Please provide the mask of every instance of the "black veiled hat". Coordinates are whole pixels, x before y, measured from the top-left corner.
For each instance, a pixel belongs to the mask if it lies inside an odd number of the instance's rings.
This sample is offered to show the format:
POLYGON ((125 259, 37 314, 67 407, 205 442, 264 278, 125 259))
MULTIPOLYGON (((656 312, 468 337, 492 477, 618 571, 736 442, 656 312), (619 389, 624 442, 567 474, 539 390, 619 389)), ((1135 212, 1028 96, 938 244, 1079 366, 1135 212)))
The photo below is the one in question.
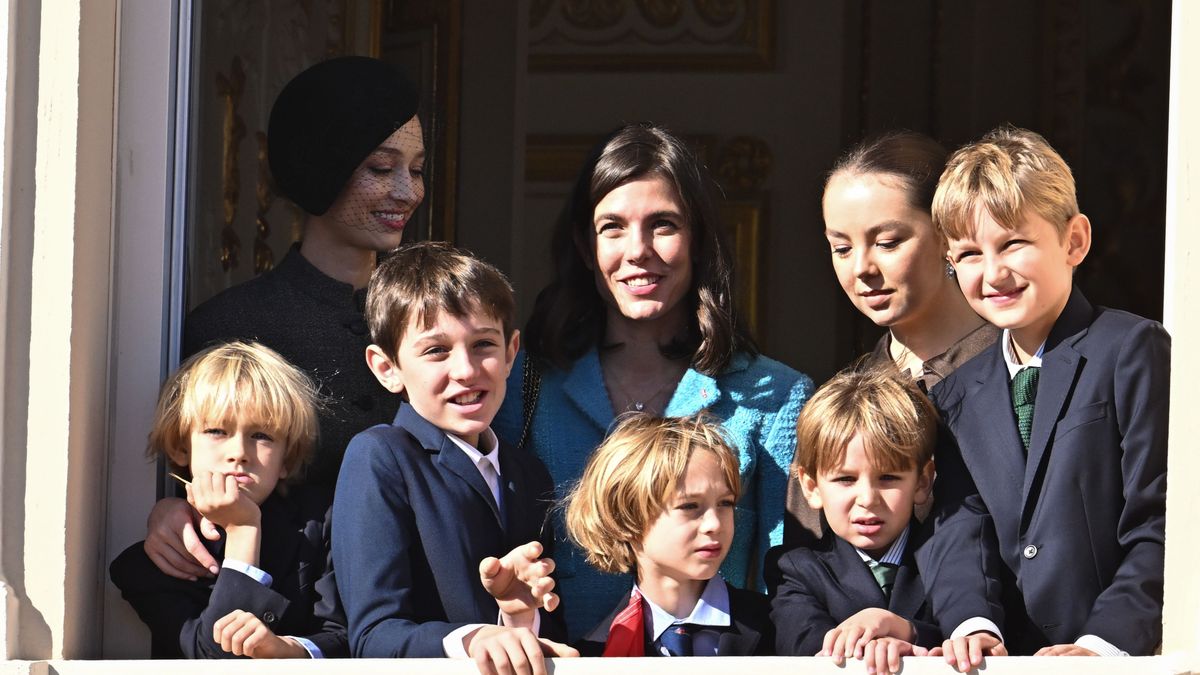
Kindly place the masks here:
POLYGON ((416 114, 419 100, 416 87, 396 69, 380 60, 358 56, 347 56, 321 62, 300 73, 285 86, 274 103, 268 125, 268 154, 271 171, 278 190, 310 214, 320 215, 328 210, 356 168, 372 151, 416 114))

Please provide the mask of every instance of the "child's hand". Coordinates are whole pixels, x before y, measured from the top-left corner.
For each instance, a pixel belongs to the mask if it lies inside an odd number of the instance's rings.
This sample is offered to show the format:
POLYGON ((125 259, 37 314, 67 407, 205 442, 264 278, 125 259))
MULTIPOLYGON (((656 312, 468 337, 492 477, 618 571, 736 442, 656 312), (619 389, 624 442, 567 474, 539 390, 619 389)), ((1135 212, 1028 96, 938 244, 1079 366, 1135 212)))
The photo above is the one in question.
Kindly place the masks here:
POLYGON ((578 651, 566 645, 543 638, 539 638, 526 628, 510 628, 499 626, 486 626, 464 637, 464 646, 468 655, 473 658, 480 672, 485 675, 496 675, 500 673, 514 673, 520 675, 546 675, 545 657, 579 657, 578 651))
POLYGON ((935 648, 929 652, 930 656, 944 655, 946 662, 960 672, 965 673, 981 664, 984 656, 1007 656, 1008 652, 1003 643, 993 634, 986 632, 976 632, 967 636, 944 640, 942 648, 935 648))
POLYGON ((816 656, 831 656, 839 666, 848 658, 863 659, 865 648, 870 641, 877 638, 890 637, 908 641, 915 639, 915 630, 909 621, 889 611, 877 608, 867 608, 851 616, 835 628, 827 632, 824 639, 822 649, 816 656))
POLYGON ((865 648, 864 664, 868 673, 882 672, 887 673, 899 673, 901 665, 900 660, 901 656, 924 656, 928 654, 929 650, 925 648, 897 638, 886 637, 874 639, 865 648))
POLYGON ((259 506, 245 492, 239 489, 236 477, 219 473, 202 471, 193 476, 193 480, 186 488, 189 503, 203 516, 215 524, 225 528, 241 526, 259 526, 261 517, 259 506))
POLYGON ((246 656, 252 658, 307 658, 310 654, 297 643, 277 636, 254 614, 240 610, 235 610, 216 621, 214 625, 213 638, 224 651, 239 656, 246 656))
POLYGON ((1098 654, 1086 648, 1073 644, 1059 644, 1041 648, 1034 656, 1098 656, 1098 654))
POLYGON ((545 607, 547 611, 553 611, 559 603, 559 597, 552 591, 556 582, 549 576, 554 571, 554 560, 540 557, 543 551, 541 544, 535 541, 515 548, 502 558, 489 557, 480 562, 480 580, 485 589, 495 598, 502 613, 505 625, 511 625, 509 618, 522 617, 516 622, 528 626, 534 611, 539 607, 545 607))

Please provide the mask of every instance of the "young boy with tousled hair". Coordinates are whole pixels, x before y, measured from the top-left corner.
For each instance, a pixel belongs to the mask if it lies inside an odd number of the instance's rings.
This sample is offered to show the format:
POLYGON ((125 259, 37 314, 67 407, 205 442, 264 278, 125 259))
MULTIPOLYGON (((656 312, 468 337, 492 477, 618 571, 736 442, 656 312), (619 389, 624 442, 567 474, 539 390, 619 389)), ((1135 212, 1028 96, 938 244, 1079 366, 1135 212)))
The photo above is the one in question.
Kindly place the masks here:
POLYGON ((738 458, 718 424, 704 415, 669 419, 635 412, 625 416, 590 458, 579 482, 566 499, 566 521, 569 534, 587 554, 588 562, 604 573, 632 574, 632 588, 610 613, 577 643, 584 656, 628 657, 645 656, 740 656, 773 654, 773 629, 767 617, 769 607, 763 595, 732 586, 717 574, 734 540, 734 507, 741 491, 738 458))
POLYGON ((540 559, 542 531, 553 496, 553 483, 542 463, 531 454, 499 442, 489 426, 505 394, 505 385, 518 345, 511 285, 495 267, 443 243, 424 242, 401 247, 378 265, 368 286, 366 311, 372 342, 366 351, 367 364, 384 387, 405 397, 392 424, 372 427, 355 436, 345 453, 334 501, 333 557, 338 570, 338 586, 346 611, 352 654, 362 657, 413 657, 472 656, 483 671, 544 672, 543 654, 571 656, 575 651, 538 635, 562 635, 560 615, 526 611, 529 607, 554 608, 552 561, 540 559))
POLYGON ((317 441, 316 391, 308 377, 269 348, 256 343, 235 342, 212 347, 186 360, 162 387, 148 444, 148 456, 167 458, 173 470, 190 476, 186 489, 188 502, 207 520, 223 529, 221 540, 206 544, 221 566, 216 578, 182 580, 159 571, 139 541, 116 558, 109 569, 113 581, 151 631, 153 658, 228 658, 335 657, 348 655, 345 629, 328 560, 329 543, 328 496, 325 490, 289 486, 283 481, 297 474, 317 441))
POLYGON ((1071 169, 1042 136, 1024 129, 1004 125, 951 155, 932 204, 934 223, 948 238, 948 254, 966 299, 979 314, 1004 331, 997 345, 960 367, 939 390, 936 402, 959 445, 965 473, 938 478, 971 485, 994 523, 1003 569, 1007 641, 1013 653, 1045 655, 1151 655, 1161 640, 1170 339, 1159 322, 1091 304, 1073 284, 1074 270, 1083 262, 1091 246, 1091 222, 1079 211, 1071 169))
MULTIPOLYGON (((948 643, 962 645, 977 666, 983 654, 1006 654, 993 616, 966 616, 970 609, 950 604, 938 605, 927 599, 926 584, 955 584, 955 572, 931 549, 924 548, 929 531, 915 519, 915 507, 929 503, 934 477, 933 454, 937 432, 937 413, 911 379, 890 365, 841 372, 820 388, 801 412, 797 427, 796 478, 809 505, 821 512, 825 535, 815 546, 772 550, 766 569, 779 654, 831 656, 839 664, 850 658, 863 659, 869 672, 899 672, 901 655, 924 655, 943 645, 943 636, 950 636, 948 643)), ((961 527, 983 528, 983 519, 963 519, 961 527)))

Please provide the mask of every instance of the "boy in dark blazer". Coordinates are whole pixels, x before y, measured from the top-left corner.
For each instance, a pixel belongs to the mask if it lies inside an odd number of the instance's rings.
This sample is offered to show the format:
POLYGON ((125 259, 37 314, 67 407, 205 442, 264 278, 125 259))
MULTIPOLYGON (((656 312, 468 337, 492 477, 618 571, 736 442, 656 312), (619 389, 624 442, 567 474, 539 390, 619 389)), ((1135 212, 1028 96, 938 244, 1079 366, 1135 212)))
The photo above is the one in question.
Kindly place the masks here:
MULTIPOLYGON (((867 668, 898 672, 902 655, 923 655, 942 645, 944 635, 956 639, 974 653, 1004 654, 994 611, 972 617, 968 609, 953 603, 937 606, 926 600, 925 584, 952 583, 956 571, 924 543, 928 531, 914 517, 914 508, 929 501, 934 476, 933 453, 937 431, 937 416, 930 402, 917 390, 911 380, 888 366, 844 371, 821 387, 802 411, 797 426, 797 478, 810 507, 821 510, 825 535, 814 548, 771 549, 764 572, 771 592, 777 651, 781 654, 831 656, 840 664, 847 658, 864 658, 867 668)), ((976 527, 967 536, 979 539, 982 519, 963 519, 956 527, 976 527)))
POLYGON ((177 471, 191 474, 186 497, 201 515, 222 528, 220 541, 205 543, 222 566, 216 578, 183 580, 162 573, 139 542, 119 555, 110 565, 110 577, 152 632, 151 655, 155 658, 226 658, 335 657, 348 655, 346 636, 329 560, 328 493, 314 488, 286 488, 283 479, 296 474, 316 441, 315 390, 307 376, 273 351, 256 343, 231 343, 210 348, 185 361, 162 389, 148 446, 150 456, 165 455, 177 471))
MULTIPOLYGON (((425 242, 403 247, 380 263, 369 282, 366 311, 372 340, 366 354, 368 365, 384 387, 405 397, 392 425, 375 426, 353 437, 340 471, 334 504, 333 557, 338 571, 338 587, 346 610, 352 654, 361 657, 412 657, 473 656, 483 660, 504 652, 513 663, 540 663, 546 653, 571 656, 575 651, 535 635, 562 635, 556 615, 528 612, 520 617, 500 612, 498 602, 481 583, 480 564, 486 558, 499 558, 541 536, 554 487, 547 471, 534 455, 498 442, 489 425, 504 396, 506 379, 518 347, 512 290, 504 276, 492 266, 444 244, 425 242)), ((550 587, 544 584, 536 594, 541 599, 550 587)))
POLYGON ((950 260, 966 298, 981 316, 1004 330, 998 344, 961 367, 939 391, 936 401, 957 441, 967 475, 938 477, 973 485, 993 520, 1005 574, 1006 637, 1015 654, 1150 655, 1161 640, 1170 338, 1158 322, 1090 304, 1073 284, 1073 273, 1091 248, 1091 225, 1077 206, 1073 176, 1068 166, 1039 134, 1005 125, 953 154, 938 186, 933 207, 934 224, 947 236, 950 260))
POLYGON ((734 539, 734 508, 741 489, 738 458, 718 424, 705 416, 666 418, 632 412, 623 419, 591 456, 579 482, 567 497, 566 521, 569 534, 587 554, 588 562, 604 573, 629 573, 632 588, 612 612, 576 643, 581 655, 610 657, 774 655, 774 630, 768 618, 769 606, 764 595, 729 585, 718 573, 734 539))

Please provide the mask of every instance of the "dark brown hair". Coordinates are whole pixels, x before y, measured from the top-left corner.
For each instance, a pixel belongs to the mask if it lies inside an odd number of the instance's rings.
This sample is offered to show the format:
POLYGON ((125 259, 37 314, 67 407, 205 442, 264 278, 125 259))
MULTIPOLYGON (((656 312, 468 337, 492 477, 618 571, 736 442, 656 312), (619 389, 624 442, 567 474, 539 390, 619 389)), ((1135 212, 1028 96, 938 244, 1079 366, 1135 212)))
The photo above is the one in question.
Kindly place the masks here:
POLYGON ((505 276, 494 266, 446 243, 425 241, 402 246, 382 260, 372 274, 367 290, 366 313, 371 339, 390 359, 396 360, 397 349, 413 315, 426 328, 432 325, 442 310, 460 318, 478 310, 501 322, 506 341, 511 338, 515 322, 515 302, 512 288, 505 276))
POLYGON ((846 173, 855 175, 880 174, 891 176, 902 182, 910 207, 930 214, 935 191, 947 159, 948 152, 940 143, 921 133, 910 131, 894 131, 860 143, 839 158, 827 176, 825 188, 837 174, 846 173))
POLYGON ((720 373, 736 351, 758 352, 736 315, 732 294, 732 264, 729 251, 723 241, 712 193, 714 186, 700 162, 681 140, 656 124, 641 123, 622 126, 594 148, 577 180, 569 200, 554 229, 551 245, 554 280, 540 292, 526 327, 526 345, 531 354, 564 369, 590 349, 603 343, 606 325, 606 308, 585 255, 594 255, 593 217, 596 205, 611 191, 629 182, 659 176, 673 188, 692 233, 693 286, 684 300, 692 306, 686 333, 663 348, 665 356, 690 359, 693 368, 710 376, 720 373))

